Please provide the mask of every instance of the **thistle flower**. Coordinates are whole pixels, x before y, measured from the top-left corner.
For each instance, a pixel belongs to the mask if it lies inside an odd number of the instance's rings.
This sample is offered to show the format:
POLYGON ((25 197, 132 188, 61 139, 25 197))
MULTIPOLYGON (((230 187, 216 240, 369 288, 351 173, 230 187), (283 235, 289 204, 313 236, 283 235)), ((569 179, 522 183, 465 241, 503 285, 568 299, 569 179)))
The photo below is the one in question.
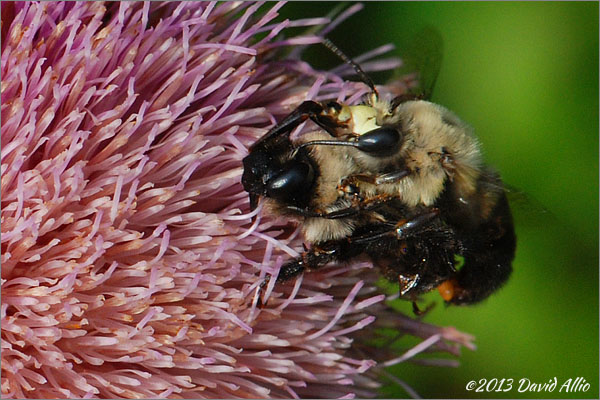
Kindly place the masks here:
MULTIPOLYGON (((78 2, 2 3, 2 149, 1 153, 2 339, 2 394, 4 398, 121 397, 226 398, 374 396, 379 383, 374 374, 383 367, 409 358, 424 349, 458 352, 457 343, 470 345, 470 338, 450 328, 437 328, 389 311, 375 285, 376 275, 369 264, 333 265, 286 285, 268 286, 269 303, 257 308, 257 288, 265 274, 275 273, 285 259, 298 254, 303 241, 291 223, 249 212, 247 197, 240 184, 241 162, 250 144, 306 98, 357 102, 366 91, 362 84, 343 81, 338 73, 318 71, 296 58, 282 58, 280 50, 317 43, 332 25, 327 18, 277 21, 280 4, 266 7, 256 3, 140 2, 78 2), (396 358, 368 346, 367 339, 383 325, 427 340, 396 358), (326 26, 316 35, 285 37, 286 28, 326 26)), ((391 66, 383 61, 370 64, 372 70, 391 66)), ((384 47, 367 56, 374 56, 388 50, 384 47)))

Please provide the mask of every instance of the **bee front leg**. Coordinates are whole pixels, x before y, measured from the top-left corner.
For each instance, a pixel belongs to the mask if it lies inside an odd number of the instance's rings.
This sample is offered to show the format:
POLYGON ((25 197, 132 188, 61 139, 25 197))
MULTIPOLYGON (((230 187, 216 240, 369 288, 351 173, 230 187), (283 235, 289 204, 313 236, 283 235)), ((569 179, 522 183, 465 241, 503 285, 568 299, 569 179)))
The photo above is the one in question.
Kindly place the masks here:
POLYGON ((309 249, 304 252, 298 257, 284 264, 280 270, 277 278, 277 282, 284 282, 294 278, 301 274, 306 270, 312 270, 317 269, 332 261, 349 257, 348 241, 342 240, 340 241, 331 241, 320 244, 314 245, 309 249))
POLYGON ((312 101, 305 101, 280 122, 272 128, 255 143, 253 144, 252 148, 263 146, 272 139, 283 134, 288 134, 295 128, 307 119, 312 117, 313 118, 323 111, 324 107, 319 103, 312 101))
POLYGON ((337 136, 337 129, 342 127, 342 123, 338 120, 337 115, 341 107, 338 103, 331 102, 324 106, 320 103, 311 100, 307 100, 302 103, 279 123, 271 129, 252 146, 254 148, 264 145, 274 138, 281 135, 290 133, 295 128, 303 122, 310 119, 333 137, 337 136))
MULTIPOLYGON (((351 249, 347 240, 331 241, 317 245, 313 245, 310 249, 306 250, 299 256, 283 264, 278 273, 276 282, 279 283, 289 281, 297 277, 307 270, 312 270, 317 269, 332 261, 350 258, 357 253, 351 249)), ((263 291, 272 277, 267 275, 259 287, 259 303, 262 308, 266 303, 261 300, 263 291)))

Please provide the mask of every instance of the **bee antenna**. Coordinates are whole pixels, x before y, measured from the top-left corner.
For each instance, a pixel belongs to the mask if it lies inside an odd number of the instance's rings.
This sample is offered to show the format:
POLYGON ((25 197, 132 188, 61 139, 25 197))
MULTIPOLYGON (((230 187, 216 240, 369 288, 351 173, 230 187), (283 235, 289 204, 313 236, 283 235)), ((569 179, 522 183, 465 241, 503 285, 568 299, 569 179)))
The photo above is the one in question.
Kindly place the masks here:
POLYGON ((362 82, 364 82, 371 90, 374 95, 379 98, 379 95, 372 80, 363 70, 358 64, 351 59, 338 48, 332 41, 327 38, 323 38, 322 44, 326 47, 346 63, 352 66, 358 75, 362 82))

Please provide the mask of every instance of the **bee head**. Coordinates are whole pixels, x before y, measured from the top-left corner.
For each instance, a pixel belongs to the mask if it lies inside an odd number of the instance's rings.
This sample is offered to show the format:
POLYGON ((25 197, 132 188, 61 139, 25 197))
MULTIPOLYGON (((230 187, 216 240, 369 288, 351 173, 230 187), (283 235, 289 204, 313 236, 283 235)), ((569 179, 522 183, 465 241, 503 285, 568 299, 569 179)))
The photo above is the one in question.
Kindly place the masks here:
POLYGON ((298 151, 291 151, 291 143, 289 145, 283 156, 278 152, 282 150, 265 146, 261 146, 251 149, 250 154, 243 159, 244 171, 242 177, 242 183, 250 198, 250 203, 252 210, 256 207, 259 197, 262 196, 273 199, 283 204, 301 207, 306 206, 310 199, 310 194, 316 178, 314 162, 310 160, 307 153, 302 148, 298 151))

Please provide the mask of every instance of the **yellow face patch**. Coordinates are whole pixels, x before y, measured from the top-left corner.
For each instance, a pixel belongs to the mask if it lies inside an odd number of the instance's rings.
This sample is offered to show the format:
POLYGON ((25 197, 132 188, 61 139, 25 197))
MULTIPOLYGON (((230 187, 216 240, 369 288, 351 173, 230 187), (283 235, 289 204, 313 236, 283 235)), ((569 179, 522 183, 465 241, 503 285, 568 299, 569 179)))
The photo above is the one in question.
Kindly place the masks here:
POLYGON ((373 130, 380 127, 377 123, 377 110, 373 107, 366 105, 359 105, 355 106, 349 106, 348 108, 351 115, 351 122, 350 127, 353 133, 360 135, 373 130))

